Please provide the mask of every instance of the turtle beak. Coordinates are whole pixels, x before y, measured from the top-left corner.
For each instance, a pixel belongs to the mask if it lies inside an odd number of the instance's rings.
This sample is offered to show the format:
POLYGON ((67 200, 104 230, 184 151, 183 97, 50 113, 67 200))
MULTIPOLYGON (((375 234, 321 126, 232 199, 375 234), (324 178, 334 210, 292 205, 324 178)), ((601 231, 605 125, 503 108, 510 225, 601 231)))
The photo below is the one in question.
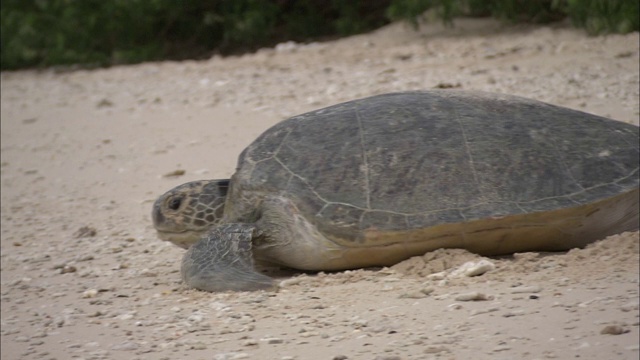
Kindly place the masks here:
POLYGON ((161 208, 161 206, 162 202, 160 198, 155 201, 155 202, 153 206, 151 215, 154 227, 158 230, 163 228, 163 226, 165 223, 166 219, 163 214, 161 208))

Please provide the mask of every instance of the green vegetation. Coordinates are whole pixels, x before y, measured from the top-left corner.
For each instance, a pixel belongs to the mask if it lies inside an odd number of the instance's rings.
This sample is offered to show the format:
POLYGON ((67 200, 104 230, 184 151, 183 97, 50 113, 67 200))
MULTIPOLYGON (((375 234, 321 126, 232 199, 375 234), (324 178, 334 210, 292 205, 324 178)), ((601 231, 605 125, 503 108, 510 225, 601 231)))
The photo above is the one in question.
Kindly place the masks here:
POLYGON ((597 34, 611 32, 622 33, 626 33, 639 30, 640 5, 640 1, 636 0, 566 0, 561 2, 561 9, 569 15, 574 25, 578 27, 584 28, 591 34, 597 34))
POLYGON ((364 32, 381 26, 393 20, 408 20, 416 26, 423 21, 424 13, 429 10, 449 25, 460 16, 492 16, 506 21, 519 22, 550 22, 569 17, 574 25, 585 29, 591 34, 639 31, 639 0, 213 0, 207 1, 185 0, 4 0, 0 4, 0 66, 3 70, 37 66, 80 64, 87 66, 103 66, 163 59, 179 59, 207 57, 215 53, 227 54, 247 51, 289 40, 302 41, 319 40, 364 32))
POLYGON ((514 22, 523 22, 546 23, 560 20, 568 16, 575 26, 586 29, 588 33, 594 35, 614 32, 619 33, 625 33, 639 30, 640 1, 636 0, 400 0, 392 1, 387 11, 389 18, 395 20, 408 20, 417 26, 422 15, 429 9, 435 10, 439 18, 449 25, 456 16, 491 16, 502 20, 514 22))

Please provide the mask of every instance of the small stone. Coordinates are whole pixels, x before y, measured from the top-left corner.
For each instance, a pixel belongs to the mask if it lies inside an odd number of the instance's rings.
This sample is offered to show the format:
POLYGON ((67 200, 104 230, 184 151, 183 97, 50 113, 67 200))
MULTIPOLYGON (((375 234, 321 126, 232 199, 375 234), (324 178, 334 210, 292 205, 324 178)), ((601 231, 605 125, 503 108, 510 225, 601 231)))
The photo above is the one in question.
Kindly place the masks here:
POLYGON ((188 321, 192 323, 199 323, 203 321, 204 319, 204 317, 200 314, 193 314, 188 317, 187 320, 188 321))
POLYGON ((201 342, 196 342, 189 344, 189 348, 193 350, 203 350, 207 349, 205 343, 201 342))
POLYGON ((5 328, 1 331, 1 335, 8 335, 20 333, 20 330, 12 328, 5 328))
POLYGON ((446 272, 437 272, 439 273, 435 273, 428 275, 427 274, 427 279, 435 281, 442 280, 444 280, 446 277, 446 272))
POLYGON ((435 291, 436 290, 432 287, 426 287, 422 289, 421 288, 420 292, 426 295, 428 295, 435 291))
POLYGON ((422 292, 416 291, 413 292, 400 294, 399 298, 402 299, 419 299, 427 297, 427 295, 422 292))
POLYGON ((451 276, 456 277, 464 276, 468 277, 472 277, 481 275, 487 272, 495 269, 495 265, 491 261, 484 259, 476 262, 470 261, 465 263, 452 271, 451 276))
POLYGON ((439 89, 444 89, 459 88, 463 86, 459 83, 460 82, 454 83, 440 82, 434 86, 434 88, 439 89))
POLYGON ((632 51, 622 51, 624 52, 617 53, 615 56, 615 58, 624 58, 633 56, 634 52, 632 51))
POLYGON ((250 357, 250 355, 246 353, 236 352, 232 352, 230 353, 226 353, 218 354, 214 355, 213 359, 216 360, 231 360, 246 359, 250 357))
POLYGON ((254 346, 258 345, 258 341, 254 339, 247 339, 241 344, 244 346, 254 346))
POLYGON ((535 252, 527 252, 523 253, 514 253, 513 256, 514 259, 520 261, 533 261, 533 260, 538 258, 540 254, 535 252))
POLYGON ((490 300, 493 298, 490 296, 486 296, 488 295, 478 292, 470 292, 468 293, 460 294, 455 297, 456 302, 457 301, 483 301, 490 300))
POLYGON ((61 327, 65 325, 65 318, 63 317, 55 317, 54 319, 54 323, 57 327, 61 327))
POLYGON ((97 296, 98 292, 98 290, 96 289, 89 289, 85 291, 84 291, 82 295, 82 298, 93 298, 97 296))
POLYGON ((495 265, 491 262, 487 260, 481 260, 473 266, 467 269, 464 273, 465 275, 469 277, 478 276, 495 269, 495 265))
POLYGON ((600 333, 603 334, 616 335, 620 335, 626 333, 627 333, 631 330, 626 329, 621 326, 617 325, 607 325, 602 329, 600 333))
POLYGON ((112 350, 125 351, 130 351, 137 350, 140 346, 136 343, 128 341, 125 341, 125 342, 115 345, 111 347, 112 350))
POLYGON ((84 226, 80 228, 74 233, 74 238, 80 238, 95 237, 98 231, 94 228, 89 226, 84 226))
POLYGON ((332 360, 346 360, 349 358, 345 355, 337 355, 333 357, 332 360))
POLYGON ((493 308, 483 309, 477 309, 473 310, 470 312, 470 316, 473 316, 487 313, 499 311, 500 309, 497 307, 491 307, 493 308))
POLYGON ((157 273, 152 271, 147 268, 145 268, 141 270, 140 275, 146 277, 156 277, 157 275, 157 273))
POLYGON ((497 346, 491 351, 496 352, 497 352, 509 350, 511 349, 511 347, 504 345, 499 345, 501 346, 497 346))
POLYGON ((163 177, 178 177, 183 175, 187 172, 184 170, 179 169, 172 171, 163 175, 163 177))
POLYGON ((40 332, 36 332, 30 337, 33 338, 42 338, 47 337, 47 333, 44 331, 38 331, 40 332))
POLYGON ((627 312, 640 309, 639 308, 639 303, 637 302, 632 302, 622 305, 620 309, 624 312, 627 312))
POLYGON ((306 278, 303 276, 297 276, 299 277, 289 278, 291 279, 282 280, 279 284, 280 287, 288 287, 296 285, 298 285, 306 278))
POLYGON ((209 306, 213 309, 217 311, 226 311, 229 309, 229 305, 220 302, 214 301, 209 304, 209 306))
POLYGON ((77 270, 77 268, 73 266, 68 265, 64 265, 60 270, 60 274, 73 273, 75 273, 77 270))
POLYGON ((306 331, 308 332, 303 332, 299 335, 304 338, 320 335, 319 334, 319 333, 315 331, 306 331))
POLYGON ((114 106, 113 102, 108 99, 104 98, 105 99, 101 99, 96 105, 97 108, 101 108, 110 107, 114 106))
POLYGON ((511 289, 511 293, 515 294, 522 293, 538 293, 542 291, 542 288, 539 286, 518 286, 511 289))
POLYGON ((197 175, 201 175, 208 174, 210 172, 209 169, 204 168, 202 169, 198 169, 193 171, 193 173, 197 175))
POLYGON ((358 329, 369 326, 368 325, 368 321, 364 319, 357 319, 352 322, 352 326, 353 326, 358 329))
POLYGON ((280 338, 264 338, 260 340, 269 344, 280 344, 284 342, 284 340, 280 338))
POLYGON ((131 313, 127 313, 125 314, 119 315, 117 318, 120 320, 129 320, 133 318, 134 316, 135 315, 131 313))
POLYGON ((522 310, 512 310, 514 311, 509 311, 502 315, 504 317, 511 317, 524 315, 526 313, 522 310))
POLYGON ((447 347, 443 346, 428 346, 424 349, 423 353, 428 354, 434 354, 444 352, 450 352, 450 351, 447 347))

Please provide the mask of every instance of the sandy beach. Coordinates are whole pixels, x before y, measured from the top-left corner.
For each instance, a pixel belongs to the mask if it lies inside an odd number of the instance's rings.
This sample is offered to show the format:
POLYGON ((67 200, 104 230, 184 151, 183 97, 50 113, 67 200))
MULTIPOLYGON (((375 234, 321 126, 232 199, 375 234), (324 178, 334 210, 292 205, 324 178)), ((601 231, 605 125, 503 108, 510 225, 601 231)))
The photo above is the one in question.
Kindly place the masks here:
POLYGON ((370 33, 324 43, 300 44, 286 43, 251 54, 198 61, 148 63, 93 70, 55 70, 5 72, 1 73, 1 359, 84 360, 113 359, 166 360, 170 359, 385 360, 440 359, 639 359, 639 313, 640 245, 638 231, 612 236, 587 247, 560 253, 528 253, 489 259, 496 269, 477 277, 458 276, 452 271, 468 261, 481 261, 482 257, 460 250, 439 250, 389 267, 329 273, 290 274, 278 292, 208 293, 185 288, 178 272, 184 250, 157 238, 149 216, 154 199, 168 189, 191 180, 230 177, 240 152, 259 134, 282 119, 339 102, 392 91, 443 88, 455 88, 513 94, 560 105, 637 125, 640 116, 639 33, 591 37, 565 23, 547 26, 505 25, 486 19, 460 19, 452 29, 435 23, 416 30, 399 22, 370 33))

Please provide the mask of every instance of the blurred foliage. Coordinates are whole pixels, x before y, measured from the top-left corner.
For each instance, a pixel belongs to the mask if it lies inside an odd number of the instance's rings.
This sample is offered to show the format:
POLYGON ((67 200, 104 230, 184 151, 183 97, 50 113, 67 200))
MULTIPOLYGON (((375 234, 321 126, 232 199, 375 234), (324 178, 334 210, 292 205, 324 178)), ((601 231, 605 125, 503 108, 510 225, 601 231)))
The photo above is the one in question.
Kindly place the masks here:
POLYGON ((583 27, 591 34, 638 31, 639 1, 635 0, 213 0, 207 1, 187 0, 4 0, 0 2, 0 69, 12 69, 37 66, 80 64, 87 66, 101 66, 164 59, 204 58, 216 53, 226 54, 244 52, 290 40, 302 42, 361 33, 381 26, 393 20, 406 20, 418 27, 428 10, 447 24, 452 24, 454 18, 460 16, 492 16, 503 20, 517 22, 547 22, 559 20, 568 16, 576 26, 583 27))
POLYGON ((611 32, 620 33, 626 33, 639 30, 640 24, 640 1, 636 0, 567 0, 563 1, 557 1, 560 3, 558 7, 568 14, 575 26, 584 28, 591 34, 598 34, 611 32))
POLYGON ((561 20, 568 16, 575 26, 586 29, 588 33, 594 35, 613 32, 620 33, 625 33, 639 30, 640 1, 636 0, 393 0, 386 12, 388 17, 393 20, 407 20, 417 27, 424 16, 427 10, 432 10, 447 24, 452 24, 453 18, 461 16, 491 16, 505 21, 520 22, 546 23, 561 20))

